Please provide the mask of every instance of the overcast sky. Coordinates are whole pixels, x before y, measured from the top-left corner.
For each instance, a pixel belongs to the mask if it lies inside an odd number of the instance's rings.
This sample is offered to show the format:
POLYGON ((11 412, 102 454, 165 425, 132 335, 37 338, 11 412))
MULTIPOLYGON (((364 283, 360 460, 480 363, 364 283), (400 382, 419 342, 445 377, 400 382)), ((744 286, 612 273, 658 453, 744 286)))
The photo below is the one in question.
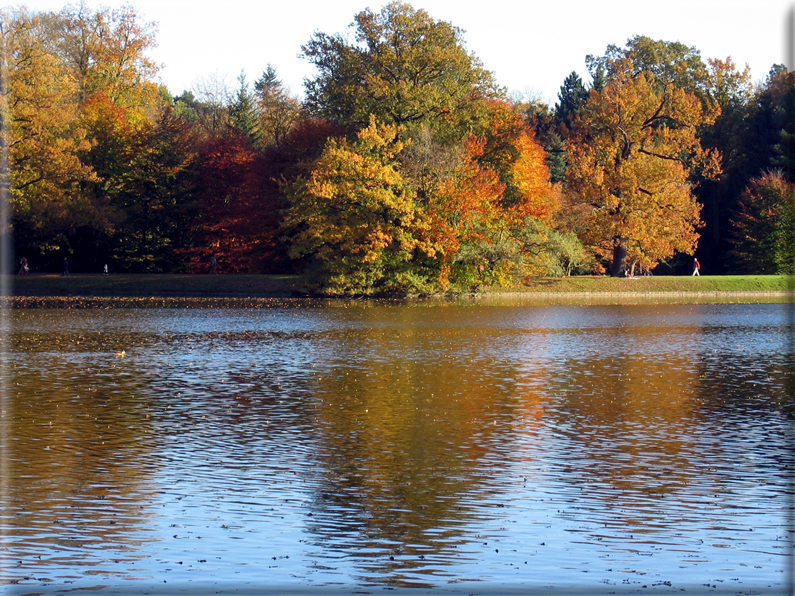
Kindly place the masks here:
MULTIPOLYGON (((485 67, 495 73, 498 83, 510 91, 531 92, 553 105, 564 78, 574 69, 587 81, 584 59, 587 54, 602 54, 609 43, 621 45, 636 34, 697 47, 704 59, 730 57, 741 66, 748 63, 755 81, 763 80, 774 63, 787 63, 785 37, 788 14, 795 6, 795 0, 557 0, 465 2, 461 0, 415 0, 412 6, 425 9, 434 19, 447 21, 464 30, 467 48, 481 59, 485 67)), ((158 46, 150 56, 161 65, 160 78, 175 95, 191 87, 201 78, 210 75, 224 76, 233 85, 242 68, 251 82, 271 63, 282 80, 296 93, 302 93, 304 79, 315 74, 312 65, 299 57, 301 45, 307 42, 314 31, 333 33, 346 31, 356 13, 366 8, 378 11, 386 1, 350 0, 137 0, 128 3, 139 9, 144 21, 157 23, 158 46)), ((31 0, 25 3, 32 10, 58 10, 70 2, 51 0, 31 0)), ((125 2, 87 0, 88 7, 119 6, 125 2)))

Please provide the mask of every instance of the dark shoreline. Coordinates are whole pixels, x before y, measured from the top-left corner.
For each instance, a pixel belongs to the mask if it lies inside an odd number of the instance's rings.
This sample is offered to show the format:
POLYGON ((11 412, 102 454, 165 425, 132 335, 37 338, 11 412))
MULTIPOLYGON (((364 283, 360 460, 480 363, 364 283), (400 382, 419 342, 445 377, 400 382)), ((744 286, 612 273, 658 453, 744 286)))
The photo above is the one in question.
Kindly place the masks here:
POLYGON ((495 306, 553 306, 558 305, 581 306, 657 304, 731 304, 735 303, 776 304, 793 302, 791 293, 785 292, 706 292, 684 293, 669 292, 647 293, 528 293, 496 293, 416 298, 389 298, 313 297, 270 295, 150 295, 128 296, 13 296, 0 299, 4 308, 17 309, 125 309, 129 308, 220 309, 252 309, 348 306, 352 304, 397 305, 409 303, 417 305, 432 305, 445 304, 455 306, 463 306, 477 304, 495 306))

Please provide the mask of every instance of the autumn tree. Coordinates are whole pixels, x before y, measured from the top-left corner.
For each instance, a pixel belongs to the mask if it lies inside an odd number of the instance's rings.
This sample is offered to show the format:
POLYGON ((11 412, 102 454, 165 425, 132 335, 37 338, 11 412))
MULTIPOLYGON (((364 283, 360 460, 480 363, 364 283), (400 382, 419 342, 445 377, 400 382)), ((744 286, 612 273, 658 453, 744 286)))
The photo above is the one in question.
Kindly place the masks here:
POLYGON ((424 290, 427 282, 409 266, 418 251, 430 256, 434 253, 419 237, 425 225, 413 199, 413 194, 397 170, 395 156, 402 148, 396 125, 378 125, 372 118, 369 126, 361 130, 353 142, 342 138, 331 138, 307 175, 298 178, 287 190, 290 205, 285 216, 285 228, 290 240, 290 253, 292 258, 310 258, 313 291, 331 294, 409 293, 424 290))
POLYGON ((258 123, 261 143, 266 146, 270 145, 278 149, 292 129, 301 122, 304 117, 304 111, 300 100, 291 94, 278 77, 275 69, 269 64, 264 72, 254 85, 258 119, 258 123))
POLYGON ((506 187, 494 170, 480 163, 486 144, 485 139, 469 136, 465 142, 461 162, 442 179, 429 195, 426 211, 429 219, 427 236, 431 240, 438 266, 440 286, 446 289, 450 283, 461 286, 488 285, 508 275, 507 269, 514 263, 517 249, 509 234, 509 223, 501 220, 500 202, 506 187))
POLYGON ((146 54, 155 45, 154 26, 142 22, 133 7, 89 9, 83 3, 55 12, 31 13, 21 10, 8 14, 3 27, 11 141, 13 224, 17 251, 23 251, 40 266, 54 265, 68 252, 75 268, 98 270, 107 262, 116 270, 159 270, 176 266, 174 246, 185 241, 186 218, 178 214, 188 211, 192 200, 185 188, 193 158, 192 138, 186 132, 185 123, 171 109, 171 96, 153 81, 157 68, 146 54))
POLYGON ((409 191, 418 221, 426 222, 426 228, 408 231, 426 244, 407 262, 415 276, 443 288, 505 282, 522 273, 523 247, 514 231, 528 219, 547 220, 556 205, 544 151, 524 121, 520 110, 506 102, 491 76, 465 48, 462 31, 448 23, 432 19, 425 11, 394 1, 377 13, 366 10, 356 15, 352 42, 341 35, 316 34, 303 49, 306 57, 319 68, 320 74, 307 84, 307 103, 311 111, 355 130, 371 126, 373 121, 399 127, 403 150, 394 153, 395 163, 391 165, 409 191))
MULTIPOLYGON (((629 71, 630 76, 644 75, 657 86, 661 88, 668 85, 679 88, 704 100, 708 99, 709 72, 697 48, 688 46, 680 42, 669 42, 638 35, 629 39, 624 47, 609 44, 603 56, 587 55, 586 65, 595 83, 597 78, 603 78, 604 85, 618 78, 624 78, 629 71)), ((596 91, 602 91, 595 84, 596 91)))
POLYGON ((113 102, 128 108, 143 108, 157 91, 152 81, 158 69, 147 53, 155 44, 155 24, 142 22, 137 10, 128 4, 116 9, 104 7, 96 10, 90 10, 84 2, 76 5, 71 5, 56 13, 44 13, 41 17, 47 25, 47 34, 44 38, 70 71, 78 87, 78 96, 80 104, 86 101, 98 90, 110 97, 113 102))
POLYGON ((41 16, 20 9, 2 14, 2 55, 0 59, 6 94, 1 98, 7 129, 2 132, 9 151, 8 157, 11 174, 9 184, 12 222, 17 244, 30 256, 61 249, 68 241, 68 237, 78 226, 89 224, 104 227, 106 214, 81 193, 82 187, 96 180, 95 172, 81 160, 81 155, 92 147, 75 102, 78 87, 62 60, 44 42, 49 32, 41 16))
POLYGON ((440 280, 443 287, 448 283, 467 286, 511 282, 527 273, 525 265, 543 251, 542 244, 525 242, 528 229, 535 229, 534 223, 550 225, 559 206, 558 191, 550 184, 545 152, 523 120, 521 113, 507 102, 492 100, 487 103, 489 117, 482 126, 468 135, 457 162, 447 168, 432 192, 425 191, 432 238, 439 257, 440 280))
POLYGON ((506 185, 500 203, 505 211, 520 219, 530 217, 549 222, 553 213, 557 208, 557 196, 549 183, 549 173, 544 149, 538 142, 533 131, 526 126, 520 113, 508 102, 494 99, 487 102, 486 117, 480 127, 473 127, 473 133, 485 140, 484 150, 478 161, 497 172, 501 182, 506 185))
POLYGON ((103 8, 93 11, 81 4, 46 15, 52 31, 51 46, 59 53, 79 87, 78 106, 91 146, 82 156, 83 162, 96 173, 96 182, 84 186, 83 190, 95 203, 108 207, 110 225, 102 230, 85 228, 70 241, 74 249, 83 253, 83 266, 98 270, 109 258, 115 270, 158 271, 174 260, 166 256, 175 240, 168 232, 169 222, 156 220, 172 212, 167 206, 181 192, 160 186, 180 179, 181 174, 166 172, 192 162, 191 149, 186 155, 170 153, 187 146, 174 135, 176 120, 169 123, 170 96, 153 81, 158 68, 147 54, 156 45, 154 24, 142 22, 135 8, 126 5, 117 9, 103 8))
POLYGON ((587 103, 575 120, 573 133, 567 144, 571 162, 567 179, 569 189, 592 209, 584 239, 603 258, 612 258, 612 275, 624 275, 626 259, 649 268, 679 252, 691 255, 697 246, 700 208, 692 192, 691 173, 696 172, 710 177, 719 171, 718 153, 702 149, 698 134, 700 127, 714 122, 719 110, 703 102, 693 93, 635 68, 627 58, 618 63, 608 62, 611 77, 602 92, 592 91, 587 103))

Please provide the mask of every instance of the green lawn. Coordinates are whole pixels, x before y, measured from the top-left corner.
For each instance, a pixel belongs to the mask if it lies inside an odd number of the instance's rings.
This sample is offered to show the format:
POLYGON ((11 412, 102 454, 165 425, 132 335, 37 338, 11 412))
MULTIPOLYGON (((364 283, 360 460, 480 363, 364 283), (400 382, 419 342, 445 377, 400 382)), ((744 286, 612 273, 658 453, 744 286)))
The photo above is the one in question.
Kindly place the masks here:
MULTIPOLYGON (((13 276, 6 280, 10 284, 12 294, 19 296, 235 296, 246 297, 271 296, 275 297, 292 295, 300 284, 301 276, 279 275, 186 275, 164 274, 120 274, 105 276, 94 274, 77 274, 67 278, 56 274, 34 274, 26 276, 13 276)), ((635 279, 612 278, 605 276, 586 276, 562 278, 541 277, 529 278, 520 286, 485 290, 489 292, 555 293, 641 293, 782 292, 792 289, 795 280, 784 276, 706 276, 698 277, 684 276, 646 277, 635 279)))
POLYGON ((641 293, 674 292, 678 293, 701 292, 777 292, 790 290, 795 280, 786 276, 766 275, 736 276, 667 276, 632 278, 615 278, 604 276, 588 276, 561 278, 528 278, 522 288, 516 291, 529 292, 544 292, 567 293, 578 292, 601 293, 641 293))

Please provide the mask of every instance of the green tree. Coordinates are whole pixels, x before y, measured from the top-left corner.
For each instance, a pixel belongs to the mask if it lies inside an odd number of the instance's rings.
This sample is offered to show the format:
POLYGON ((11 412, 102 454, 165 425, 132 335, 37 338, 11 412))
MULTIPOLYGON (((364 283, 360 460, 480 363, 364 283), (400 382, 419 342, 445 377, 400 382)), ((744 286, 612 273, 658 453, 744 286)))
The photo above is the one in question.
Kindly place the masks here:
POLYGON ((740 272, 758 274, 793 273, 793 252, 792 248, 793 218, 793 201, 795 197, 793 185, 787 181, 782 170, 768 170, 760 177, 752 179, 741 195, 738 206, 733 218, 733 245, 732 254, 735 258, 737 267, 740 272))
POLYGON ((555 117, 558 123, 569 126, 574 116, 581 110, 588 98, 589 93, 576 71, 572 71, 566 78, 563 83, 558 94, 558 102, 555 108, 555 117))
POLYGON ((787 179, 791 183, 795 182, 795 73, 787 73, 783 79, 784 93, 780 103, 779 112, 782 118, 779 142, 774 146, 775 154, 772 160, 773 164, 782 168, 787 179))
POLYGON ((114 202, 120 214, 115 225, 104 256, 110 258, 115 270, 140 272, 177 271, 182 270, 180 252, 191 244, 190 229, 197 212, 196 194, 197 146, 193 127, 178 116, 172 107, 165 105, 156 119, 142 128, 130 150, 130 158, 114 202))
POLYGON ((466 133, 469 121, 479 108, 478 100, 498 94, 492 75, 482 67, 481 62, 466 50, 461 30, 446 22, 434 20, 424 11, 399 2, 390 2, 378 13, 366 10, 357 14, 354 21, 353 44, 340 34, 316 33, 302 49, 305 57, 319 69, 318 77, 306 82, 306 103, 313 113, 356 129, 367 126, 372 114, 380 121, 411 128, 423 122, 430 123, 437 131, 445 129, 454 131, 455 140, 460 141, 466 133))
POLYGON ((525 272, 529 275, 562 276, 568 276, 574 273, 584 273, 589 271, 592 265, 593 257, 574 232, 565 232, 554 229, 535 219, 528 219, 514 233, 526 257, 525 272))
POLYGON ((256 112, 256 103, 254 95, 252 93, 246 80, 245 74, 242 71, 238 77, 238 88, 234 97, 229 107, 229 120, 231 128, 237 133, 241 134, 248 139, 255 145, 259 144, 261 135, 259 127, 259 119, 256 112))
POLYGON ((698 251, 699 261, 712 272, 719 273, 730 270, 730 260, 725 257, 731 246, 731 218, 736 207, 740 192, 747 184, 751 174, 748 170, 749 154, 746 145, 755 92, 748 67, 739 70, 730 57, 724 60, 708 59, 709 77, 707 90, 710 98, 720 107, 720 114, 712 125, 704 127, 701 132, 702 144, 706 147, 713 148, 720 152, 722 175, 716 179, 700 181, 698 192, 699 199, 703 206, 702 217, 705 223, 698 251))
POLYGON ((547 153, 546 163, 549 168, 550 179, 554 184, 564 180, 567 163, 567 158, 564 145, 563 133, 554 114, 545 102, 537 100, 526 102, 522 101, 516 104, 517 108, 521 109, 528 127, 535 132, 535 135, 547 153))

